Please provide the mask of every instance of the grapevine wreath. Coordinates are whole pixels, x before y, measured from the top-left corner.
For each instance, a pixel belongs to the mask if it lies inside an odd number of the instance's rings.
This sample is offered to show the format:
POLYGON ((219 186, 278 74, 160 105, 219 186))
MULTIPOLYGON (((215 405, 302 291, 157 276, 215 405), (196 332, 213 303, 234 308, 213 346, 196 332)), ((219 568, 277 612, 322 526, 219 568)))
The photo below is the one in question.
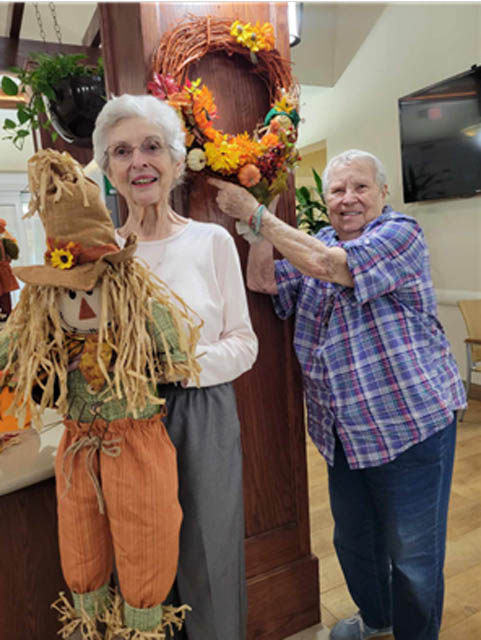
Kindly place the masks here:
POLYGON ((190 15, 163 35, 153 61, 153 76, 146 88, 151 94, 175 107, 181 118, 186 136, 187 166, 191 172, 201 172, 238 182, 249 190, 260 202, 267 204, 287 187, 288 172, 296 166, 299 156, 295 146, 300 118, 298 112, 298 86, 291 76, 290 62, 282 57, 274 46, 275 40, 273 27, 270 23, 242 24, 239 20, 190 15), (217 114, 214 96, 200 78, 193 81, 186 79, 187 67, 210 52, 224 51, 227 55, 240 54, 252 63, 252 71, 264 81, 268 89, 271 108, 252 133, 245 132, 235 135, 216 129, 214 125, 217 114))

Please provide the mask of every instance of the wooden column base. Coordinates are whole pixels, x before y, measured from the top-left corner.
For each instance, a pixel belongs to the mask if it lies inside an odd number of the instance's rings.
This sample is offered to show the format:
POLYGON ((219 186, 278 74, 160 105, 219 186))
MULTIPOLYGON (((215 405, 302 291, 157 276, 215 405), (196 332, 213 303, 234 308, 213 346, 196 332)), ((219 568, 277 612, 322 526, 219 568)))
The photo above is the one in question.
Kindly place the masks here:
POLYGON ((278 568, 267 573, 258 575, 248 581, 248 599, 249 605, 248 628, 247 640, 255 640, 259 638, 263 640, 281 640, 301 630, 319 623, 319 586, 318 561, 315 556, 311 555, 300 560, 278 568))

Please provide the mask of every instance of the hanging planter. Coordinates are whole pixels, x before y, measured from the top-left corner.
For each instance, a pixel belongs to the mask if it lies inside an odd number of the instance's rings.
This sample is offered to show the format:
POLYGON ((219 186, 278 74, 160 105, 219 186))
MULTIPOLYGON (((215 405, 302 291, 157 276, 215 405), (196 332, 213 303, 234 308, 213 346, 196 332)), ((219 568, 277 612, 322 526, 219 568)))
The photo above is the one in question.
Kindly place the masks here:
POLYGON ((74 143, 80 146, 91 147, 91 137, 95 124, 96 117, 104 105, 106 100, 103 76, 95 75, 79 75, 63 79, 54 88, 55 100, 51 101, 46 97, 47 112, 54 129, 63 139, 70 143, 74 143))
POLYGON ((17 148, 22 149, 25 137, 40 127, 50 130, 53 142, 59 135, 68 142, 84 146, 91 146, 91 136, 97 114, 105 103, 105 92, 103 80, 103 68, 101 58, 96 67, 83 64, 79 61, 86 56, 82 54, 60 54, 53 56, 38 53, 32 55, 26 69, 14 67, 9 70, 17 74, 20 81, 20 86, 7 76, 3 76, 1 85, 4 92, 8 95, 14 96, 27 91, 31 96, 29 104, 21 103, 17 106, 17 121, 7 118, 4 122, 3 129, 5 133, 4 138, 10 139, 17 148), (42 118, 42 113, 47 115, 46 122, 42 118))

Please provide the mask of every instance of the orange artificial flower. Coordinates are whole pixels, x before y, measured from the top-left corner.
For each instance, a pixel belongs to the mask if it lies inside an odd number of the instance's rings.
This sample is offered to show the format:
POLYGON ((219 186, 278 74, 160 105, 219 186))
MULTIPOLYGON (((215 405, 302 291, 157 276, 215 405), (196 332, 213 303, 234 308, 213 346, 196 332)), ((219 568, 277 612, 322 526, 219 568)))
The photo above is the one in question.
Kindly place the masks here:
POLYGON ((216 138, 219 133, 214 127, 210 126, 203 130, 203 133, 204 137, 211 141, 215 141, 216 138))
POLYGON ((260 26, 258 21, 256 24, 256 30, 258 31, 259 45, 259 49, 264 49, 268 51, 274 47, 275 41, 274 29, 272 24, 267 22, 260 26))
POLYGON ((193 96, 193 114, 196 122, 202 131, 212 127, 211 121, 216 117, 216 106, 214 102, 212 94, 205 85, 193 96))
POLYGON ((235 136, 234 141, 239 151, 241 164, 255 163, 258 157, 262 156, 262 150, 260 145, 257 141, 252 139, 246 131, 245 133, 235 136))
POLYGON ((264 147, 268 148, 276 146, 279 142, 279 138, 276 134, 272 133, 267 133, 260 139, 260 144, 264 147))
POLYGON ((189 106, 191 101, 189 94, 184 91, 182 91, 169 95, 167 103, 177 109, 184 107, 189 106))

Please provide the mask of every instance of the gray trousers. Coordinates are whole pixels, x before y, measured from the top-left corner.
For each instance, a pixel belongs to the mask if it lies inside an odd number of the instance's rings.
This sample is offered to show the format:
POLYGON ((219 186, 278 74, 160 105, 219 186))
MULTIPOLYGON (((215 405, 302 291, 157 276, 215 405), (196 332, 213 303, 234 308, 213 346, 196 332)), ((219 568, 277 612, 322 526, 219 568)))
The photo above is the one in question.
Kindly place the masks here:
POLYGON ((160 396, 166 398, 167 411, 166 426, 178 455, 179 497, 183 512, 183 520, 180 538, 180 553, 177 579, 168 601, 178 604, 189 604, 193 611, 187 614, 184 630, 173 637, 179 640, 184 637, 190 640, 246 640, 247 603, 245 577, 244 542, 244 511, 242 485, 242 454, 239 423, 233 386, 229 383, 199 389, 167 385, 159 387, 160 396))

